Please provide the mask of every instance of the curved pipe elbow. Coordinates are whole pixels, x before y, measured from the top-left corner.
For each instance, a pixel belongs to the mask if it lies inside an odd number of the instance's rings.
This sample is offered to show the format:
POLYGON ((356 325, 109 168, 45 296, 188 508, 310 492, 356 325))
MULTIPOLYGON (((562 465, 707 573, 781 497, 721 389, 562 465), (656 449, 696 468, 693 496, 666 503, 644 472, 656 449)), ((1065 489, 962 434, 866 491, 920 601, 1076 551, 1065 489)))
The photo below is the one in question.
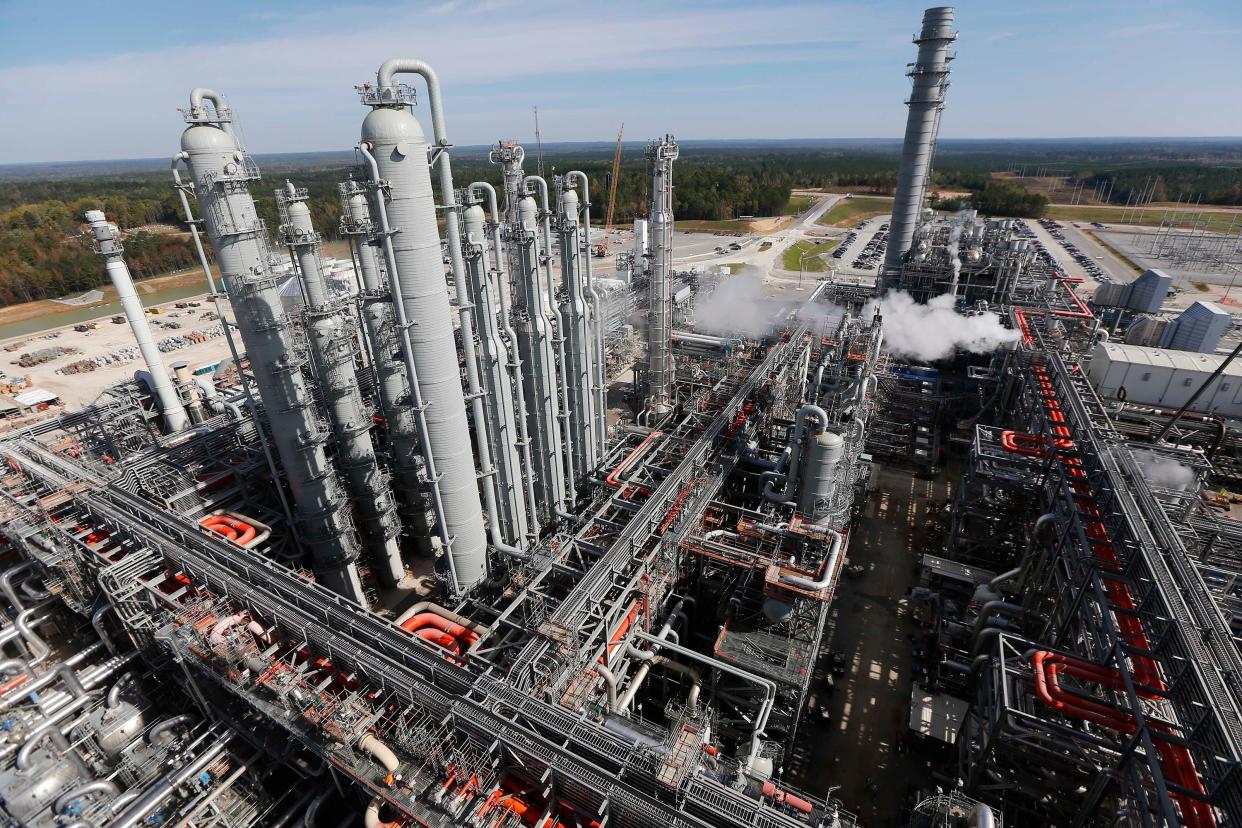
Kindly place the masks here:
POLYGON ((429 105, 431 110, 433 129, 437 144, 447 145, 440 94, 440 86, 438 76, 432 67, 422 60, 409 58, 394 58, 384 62, 377 72, 377 84, 381 89, 395 86, 395 74, 416 74, 423 78, 428 88, 429 105))
POLYGON ((96 794, 105 794, 110 797, 118 796, 119 790, 114 783, 105 779, 90 782, 72 789, 56 799, 53 808, 55 813, 64 814, 69 807, 84 797, 96 794))
POLYGON ((154 725, 148 732, 146 739, 149 744, 154 744, 160 736, 176 727, 184 725, 188 727, 194 723, 195 717, 188 714, 182 714, 164 720, 154 725))
MULTIPOLYGON (((389 773, 395 773, 400 763, 394 752, 377 737, 372 733, 368 731, 357 742, 358 749, 368 754, 389 773)), ((378 819, 378 803, 375 810, 378 819)))

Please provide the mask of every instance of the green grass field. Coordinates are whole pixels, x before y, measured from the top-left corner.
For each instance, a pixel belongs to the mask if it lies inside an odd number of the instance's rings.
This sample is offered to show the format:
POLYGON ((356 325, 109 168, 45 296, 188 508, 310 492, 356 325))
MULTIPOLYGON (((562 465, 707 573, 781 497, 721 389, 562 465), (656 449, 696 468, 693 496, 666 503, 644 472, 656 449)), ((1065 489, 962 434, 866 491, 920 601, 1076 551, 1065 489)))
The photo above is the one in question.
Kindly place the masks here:
POLYGON ((854 224, 862 220, 891 213, 893 200, 870 197, 852 197, 838 202, 819 219, 818 223, 825 226, 840 227, 854 224))
POLYGON ((683 221, 675 221, 675 230, 683 230, 705 232, 750 232, 749 221, 734 220, 709 221, 705 220, 687 220, 683 221))
POLYGON ((804 211, 811 206, 815 199, 810 196, 796 195, 791 197, 784 211, 784 215, 796 215, 804 211))
MULTIPOLYGON (((1127 211, 1120 207, 1109 207, 1059 206, 1053 205, 1046 208, 1045 217, 1061 221, 1071 221, 1086 223, 1097 221, 1106 224, 1121 223, 1124 216, 1127 224, 1134 224, 1158 226, 1165 217, 1167 210, 1163 208, 1147 208, 1127 211)), ((1206 224, 1208 230, 1226 231, 1229 227, 1232 220, 1236 229, 1242 225, 1242 211, 1224 212, 1209 212, 1205 210, 1201 215, 1201 227, 1206 224)), ((1197 211, 1191 210, 1180 210, 1179 215, 1179 225, 1186 227, 1192 225, 1197 211)))
POLYGON ((782 253, 782 267, 787 270, 796 271, 800 270, 800 260, 802 260, 802 268, 807 272, 824 272, 829 268, 823 256, 839 244, 839 240, 834 239, 817 243, 806 240, 797 242, 785 249, 782 253))

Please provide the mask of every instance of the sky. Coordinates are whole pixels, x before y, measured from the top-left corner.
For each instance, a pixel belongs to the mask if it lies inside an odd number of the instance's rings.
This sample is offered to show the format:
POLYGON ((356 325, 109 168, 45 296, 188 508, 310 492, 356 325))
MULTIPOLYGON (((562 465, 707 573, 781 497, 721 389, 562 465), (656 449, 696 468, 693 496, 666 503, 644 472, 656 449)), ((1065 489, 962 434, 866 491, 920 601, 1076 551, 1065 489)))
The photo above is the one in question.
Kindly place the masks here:
MULTIPOLYGON (((912 39, 928 1, 835 2, 628 0, 438 0, 344 4, 309 0, 201 0, 197 3, 0 0, 0 163, 161 157, 175 152, 190 88, 203 85, 225 93, 252 153, 350 150, 364 114, 352 86, 373 79, 380 63, 391 57, 419 57, 435 67, 442 81, 449 138, 457 145, 489 144, 501 138, 533 142, 533 107, 538 105, 543 141, 612 141, 622 121, 628 141, 672 133, 681 139, 894 138, 902 135, 909 82, 903 71, 916 55, 912 39)), ((948 138, 1147 136, 1242 136, 1242 3, 1238 0, 964 0, 956 5, 959 37, 941 135, 948 138)))

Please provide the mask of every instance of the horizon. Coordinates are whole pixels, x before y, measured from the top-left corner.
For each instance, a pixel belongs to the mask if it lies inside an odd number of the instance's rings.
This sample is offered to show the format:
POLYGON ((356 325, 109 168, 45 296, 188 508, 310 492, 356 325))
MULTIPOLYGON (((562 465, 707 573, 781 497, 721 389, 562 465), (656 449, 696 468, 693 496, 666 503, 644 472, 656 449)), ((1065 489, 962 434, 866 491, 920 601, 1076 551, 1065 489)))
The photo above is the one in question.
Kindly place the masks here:
MULTIPOLYGON (((670 132, 689 140, 897 140, 901 134, 910 80, 902 72, 924 3, 895 0, 871 4, 779 2, 761 7, 724 0, 705 5, 644 3, 588 8, 556 1, 522 13, 512 0, 347 4, 277 0, 257 11, 236 0, 214 6, 210 16, 237 21, 232 27, 196 27, 171 19, 152 0, 138 0, 97 15, 66 15, 54 6, 0 8, 0 102, 11 121, 40 127, 0 134, 0 159, 5 165, 155 158, 174 152, 182 125, 175 113, 195 84, 219 89, 228 99, 255 154, 348 151, 363 114, 349 87, 371 78, 383 58, 415 53, 436 67, 443 82, 448 127, 458 146, 487 146, 498 134, 534 144, 533 106, 538 106, 545 144, 612 142, 622 121, 628 135, 645 137, 670 132), (48 90, 72 91, 90 77, 90 107, 49 106, 48 90)), ((1057 140, 1067 133, 1107 139, 1242 136, 1242 109, 1226 106, 1240 62, 1235 45, 1242 28, 1242 5, 1221 0, 1180 4, 1174 20, 1161 2, 1052 3, 1020 8, 969 0, 956 4, 959 38, 942 129, 944 140, 1057 140), (1177 60, 1151 60, 1152 54, 1177 55, 1177 60)))

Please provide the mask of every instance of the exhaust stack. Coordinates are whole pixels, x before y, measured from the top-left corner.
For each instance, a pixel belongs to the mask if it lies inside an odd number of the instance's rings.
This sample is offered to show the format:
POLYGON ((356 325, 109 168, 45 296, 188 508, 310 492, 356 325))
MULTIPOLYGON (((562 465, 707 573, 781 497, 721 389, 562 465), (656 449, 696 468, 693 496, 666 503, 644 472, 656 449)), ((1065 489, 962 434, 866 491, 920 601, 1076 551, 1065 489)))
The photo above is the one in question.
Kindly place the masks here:
POLYGON ((104 212, 97 210, 86 211, 85 216, 95 240, 95 250, 104 258, 105 266, 131 328, 137 345, 152 377, 157 400, 167 428, 171 432, 180 432, 189 426, 189 420, 180 398, 172 384, 152 335, 141 301, 136 293, 130 273, 123 257, 123 249, 116 227, 107 222, 104 212))
POLYGON ((649 210, 650 237, 648 344, 649 366, 649 394, 644 425, 653 424, 672 408, 674 369, 670 345, 671 323, 671 277, 673 226, 673 196, 672 165, 679 155, 679 148, 672 135, 648 144, 646 155, 651 181, 651 198, 649 210))
POLYGON ((935 7, 925 11, 921 33, 913 40, 919 47, 917 60, 908 73, 913 80, 912 92, 908 102, 909 110, 891 220, 888 244, 880 285, 880 294, 893 285, 912 243, 928 187, 941 113, 949 80, 950 48, 957 36, 953 31, 954 7, 935 7))

